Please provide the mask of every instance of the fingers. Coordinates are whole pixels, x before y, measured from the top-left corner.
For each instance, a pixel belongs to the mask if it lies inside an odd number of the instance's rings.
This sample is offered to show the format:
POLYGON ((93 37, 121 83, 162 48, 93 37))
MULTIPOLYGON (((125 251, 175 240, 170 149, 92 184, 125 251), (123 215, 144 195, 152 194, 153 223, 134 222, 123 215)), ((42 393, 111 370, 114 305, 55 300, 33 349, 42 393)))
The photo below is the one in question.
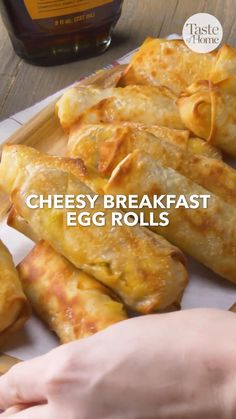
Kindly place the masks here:
POLYGON ((25 409, 28 406, 21 405, 20 405, 7 409, 3 414, 2 412, 2 417, 8 417, 8 416, 21 411, 25 409))
POLYGON ((7 419, 49 419, 49 415, 47 413, 47 406, 45 405, 43 406, 37 406, 23 410, 19 411, 19 408, 11 408, 3 413, 2 415, 2 419, 6 418, 7 419))
POLYGON ((0 409, 4 410, 12 406, 15 406, 22 403, 29 404, 46 402, 46 397, 43 382, 43 378, 45 375, 45 369, 47 362, 44 355, 34 359, 34 360, 20 363, 11 368, 11 370, 0 378, 0 409))
POLYGON ((2 410, 2 417, 8 416, 21 411, 27 409, 31 407, 34 407, 28 404, 19 404, 21 405, 17 405, 13 407, 8 408, 4 413, 2 410))

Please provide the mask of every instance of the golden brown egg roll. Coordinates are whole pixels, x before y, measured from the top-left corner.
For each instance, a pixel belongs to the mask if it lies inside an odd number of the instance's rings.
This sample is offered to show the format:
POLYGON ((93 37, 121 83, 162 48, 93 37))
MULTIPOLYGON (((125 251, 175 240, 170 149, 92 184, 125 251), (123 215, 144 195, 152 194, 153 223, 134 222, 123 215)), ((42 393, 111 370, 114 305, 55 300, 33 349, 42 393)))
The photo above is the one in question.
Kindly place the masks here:
MULTIPOLYGON (((158 125, 146 125, 137 123, 127 122, 122 123, 104 124, 100 124, 100 126, 109 129, 109 125, 112 129, 112 126, 116 127, 120 127, 122 128, 127 127, 134 130, 134 129, 143 130, 152 134, 159 138, 160 138, 175 144, 182 148, 187 150, 189 146, 190 136, 190 132, 187 130, 182 130, 170 128, 158 125)), ((80 128, 83 130, 83 127, 80 128)), ((92 124, 90 127, 92 128, 92 124)))
POLYGON ((81 85, 78 85, 68 89, 57 102, 55 110, 59 118, 61 124, 64 129, 68 129, 78 118, 82 112, 93 106, 102 100, 112 96, 113 94, 114 88, 100 88, 94 85, 85 86, 81 85))
POLYGON ((171 40, 147 38, 137 52, 133 56, 129 65, 122 75, 118 84, 119 86, 136 85, 163 85, 169 88, 178 95, 190 85, 201 80, 210 80, 214 82, 218 82, 236 74, 236 50, 228 45, 225 45, 218 50, 208 53, 202 54, 194 52, 187 47, 183 40, 171 40))
MULTIPOLYGON (((93 277, 76 268, 68 261, 45 242, 40 241, 18 267, 19 276, 25 292, 33 309, 50 327, 57 335, 62 343, 64 343, 91 335, 117 322, 127 318, 127 314, 122 303, 118 301, 114 294, 93 277)), ((28 224, 17 212, 13 206, 9 214, 7 221, 8 225, 35 241, 39 240, 28 224)))
POLYGON ((154 135, 159 138, 179 146, 186 151, 190 151, 196 154, 200 154, 209 157, 217 159, 222 161, 222 154, 220 150, 200 138, 190 136, 190 132, 186 130, 178 130, 165 127, 158 126, 145 126, 140 128, 154 135))
MULTIPOLYGON (((200 200, 200 207, 196 209, 182 207, 176 208, 174 205, 167 209, 158 208, 154 210, 157 217, 161 211, 168 211, 169 224, 166 226, 155 226, 149 227, 154 231, 163 236, 191 256, 223 277, 235 283, 236 283, 236 208, 228 204, 222 199, 190 180, 173 169, 165 167, 142 151, 137 150, 126 157, 114 171, 105 189, 105 193, 116 195, 121 193, 126 195, 133 194, 138 194, 140 197, 146 194, 151 198, 155 195, 159 196, 164 195, 176 195, 177 200, 183 193, 189 204, 191 195, 210 195, 208 202, 208 207, 205 209, 200 200)), ((153 210, 148 208, 143 208, 142 210, 147 218, 153 210)))
POLYGON ((235 117, 236 95, 236 77, 232 77, 215 84, 207 81, 200 81, 190 86, 180 97, 177 102, 181 117, 187 128, 191 130, 196 135, 206 140, 234 157, 236 156, 236 122, 235 117))
POLYGON ((236 74, 236 49, 226 44, 225 43, 218 51, 215 57, 215 62, 211 72, 210 79, 210 80, 214 82, 218 82, 226 79, 236 74))
POLYGON ((144 127, 140 126, 140 128, 154 135, 159 138, 179 146, 186 151, 190 151, 196 154, 200 154, 209 157, 214 158, 218 160, 222 160, 222 154, 220 150, 200 138, 190 136, 190 132, 186 130, 178 130, 160 126, 145 126, 144 127))
MULTIPOLYGON (((222 158, 221 152, 216 148, 207 143, 206 141, 199 138, 190 137, 190 132, 186 130, 177 130, 155 125, 147 125, 131 123, 96 124, 84 125, 79 123, 73 125, 70 130, 68 146, 67 147, 67 155, 80 157, 79 151, 83 149, 83 154, 81 157, 89 167, 94 167, 94 164, 88 164, 88 160, 98 160, 99 156, 94 156, 95 144, 93 147, 93 141, 96 143, 101 141, 103 142, 115 138, 120 138, 119 142, 122 142, 122 138, 131 135, 137 131, 144 131, 152 134, 161 139, 165 140, 178 146, 182 149, 191 151, 196 154, 201 154, 221 160, 222 158)), ((114 151, 112 146, 111 152, 114 151)))
POLYGON ((138 85, 163 85, 171 89, 178 94, 189 85, 199 80, 208 79, 213 66, 215 62, 216 52, 205 54, 201 54, 194 52, 187 47, 183 40, 171 40, 147 38, 137 52, 132 58, 131 61, 120 80, 119 85, 124 86, 135 84, 138 85))
POLYGON ((26 197, 30 194, 48 196, 48 194, 79 195, 86 195, 93 196, 91 190, 81 181, 85 179, 84 172, 80 173, 81 167, 78 160, 51 157, 40 153, 35 150, 22 145, 4 147, 0 169, 0 178, 1 186, 9 195, 17 211, 30 225, 39 237, 49 243, 56 251, 64 256, 76 267, 93 276, 114 291, 128 307, 138 312, 147 313, 165 309, 179 299, 187 283, 187 274, 183 254, 164 239, 139 226, 132 227, 112 225, 112 210, 104 209, 103 197, 98 197, 93 209, 88 204, 82 209, 75 209, 76 216, 87 210, 91 218, 99 210, 104 214, 105 225, 99 226, 93 223, 89 226, 84 226, 79 223, 75 226, 69 227, 66 222, 67 210, 45 207, 32 210, 25 204, 26 197))
MULTIPOLYGON (((95 171, 104 178, 109 178, 117 165, 130 153, 137 149, 139 149, 149 154, 163 165, 172 168, 203 187, 221 197, 231 204, 236 205, 236 170, 220 161, 200 155, 193 154, 167 141, 160 139, 146 131, 132 128, 113 125, 95 126, 86 126, 80 130, 72 131, 68 144, 67 154, 71 157, 79 157, 84 161, 85 165, 95 171)), ((96 191, 96 185, 92 188, 96 191)))
POLYGON ((17 272, 13 263, 12 257, 5 245, 0 240, 0 344, 4 343, 8 336, 22 327, 28 319, 30 315, 30 306, 23 291, 17 272))
POLYGON ((175 102, 177 98, 175 94, 169 89, 163 86, 129 86, 125 88, 118 88, 100 89, 93 86, 77 86, 66 91, 57 103, 56 110, 61 124, 64 129, 69 129, 75 122, 86 123, 93 123, 120 121, 135 122, 151 125, 155 124, 177 129, 186 129, 179 115, 179 112, 175 102))
POLYGON ((197 137, 190 137, 188 143, 187 150, 195 154, 199 154, 207 157, 219 160, 222 160, 222 153, 220 149, 214 146, 208 142, 197 137))
POLYGON ((23 261, 17 267, 20 278, 25 292, 33 308, 36 312, 49 326, 57 335, 62 343, 66 343, 71 341, 89 336, 115 323, 126 319, 127 315, 122 304, 116 300, 110 291, 95 279, 81 270, 77 269, 68 261, 57 253, 46 242, 40 241, 23 261))

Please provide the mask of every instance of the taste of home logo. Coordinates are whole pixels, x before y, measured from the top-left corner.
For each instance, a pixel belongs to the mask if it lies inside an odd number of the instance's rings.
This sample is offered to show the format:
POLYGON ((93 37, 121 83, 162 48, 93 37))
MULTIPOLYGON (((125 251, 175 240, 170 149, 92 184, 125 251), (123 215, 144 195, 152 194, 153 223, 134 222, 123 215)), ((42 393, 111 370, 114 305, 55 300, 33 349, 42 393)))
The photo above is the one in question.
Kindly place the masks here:
POLYGON ((214 16, 207 13, 199 13, 194 15, 193 15, 185 22, 182 33, 184 41, 189 48, 194 51, 200 53, 207 53, 212 51, 217 48, 220 44, 222 40, 223 36, 223 31, 222 26, 218 19, 214 16))

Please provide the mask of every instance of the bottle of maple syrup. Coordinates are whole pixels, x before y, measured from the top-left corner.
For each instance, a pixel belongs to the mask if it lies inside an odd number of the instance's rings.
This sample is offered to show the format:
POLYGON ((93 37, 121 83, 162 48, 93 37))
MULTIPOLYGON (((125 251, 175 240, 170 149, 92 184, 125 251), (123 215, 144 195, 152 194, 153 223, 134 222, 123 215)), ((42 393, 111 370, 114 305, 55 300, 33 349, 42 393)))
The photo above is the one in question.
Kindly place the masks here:
POLYGON ((75 60, 82 57, 103 52, 107 49, 110 44, 112 31, 120 16, 123 0, 0 0, 1 10, 4 22, 8 30, 11 41, 16 52, 19 56, 34 64, 41 65, 54 65, 75 60))

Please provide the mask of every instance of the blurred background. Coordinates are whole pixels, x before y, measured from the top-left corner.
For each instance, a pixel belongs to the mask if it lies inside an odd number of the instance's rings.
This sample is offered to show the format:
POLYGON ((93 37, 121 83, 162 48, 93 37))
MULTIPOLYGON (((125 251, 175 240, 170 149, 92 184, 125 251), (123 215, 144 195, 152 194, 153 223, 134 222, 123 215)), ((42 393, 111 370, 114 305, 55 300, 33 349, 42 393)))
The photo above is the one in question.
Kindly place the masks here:
POLYGON ((115 29, 112 43, 109 49, 101 55, 71 63, 52 67, 39 67, 27 63, 16 55, 13 50, 5 27, 0 18, 0 36, 1 40, 0 49, 0 121, 63 88, 77 80, 111 63, 120 57, 139 46, 147 36, 164 37, 173 33, 181 34, 183 25, 187 18, 197 12, 207 12, 213 14, 220 20, 224 30, 224 41, 236 46, 236 0, 124 0, 121 17, 115 29))

